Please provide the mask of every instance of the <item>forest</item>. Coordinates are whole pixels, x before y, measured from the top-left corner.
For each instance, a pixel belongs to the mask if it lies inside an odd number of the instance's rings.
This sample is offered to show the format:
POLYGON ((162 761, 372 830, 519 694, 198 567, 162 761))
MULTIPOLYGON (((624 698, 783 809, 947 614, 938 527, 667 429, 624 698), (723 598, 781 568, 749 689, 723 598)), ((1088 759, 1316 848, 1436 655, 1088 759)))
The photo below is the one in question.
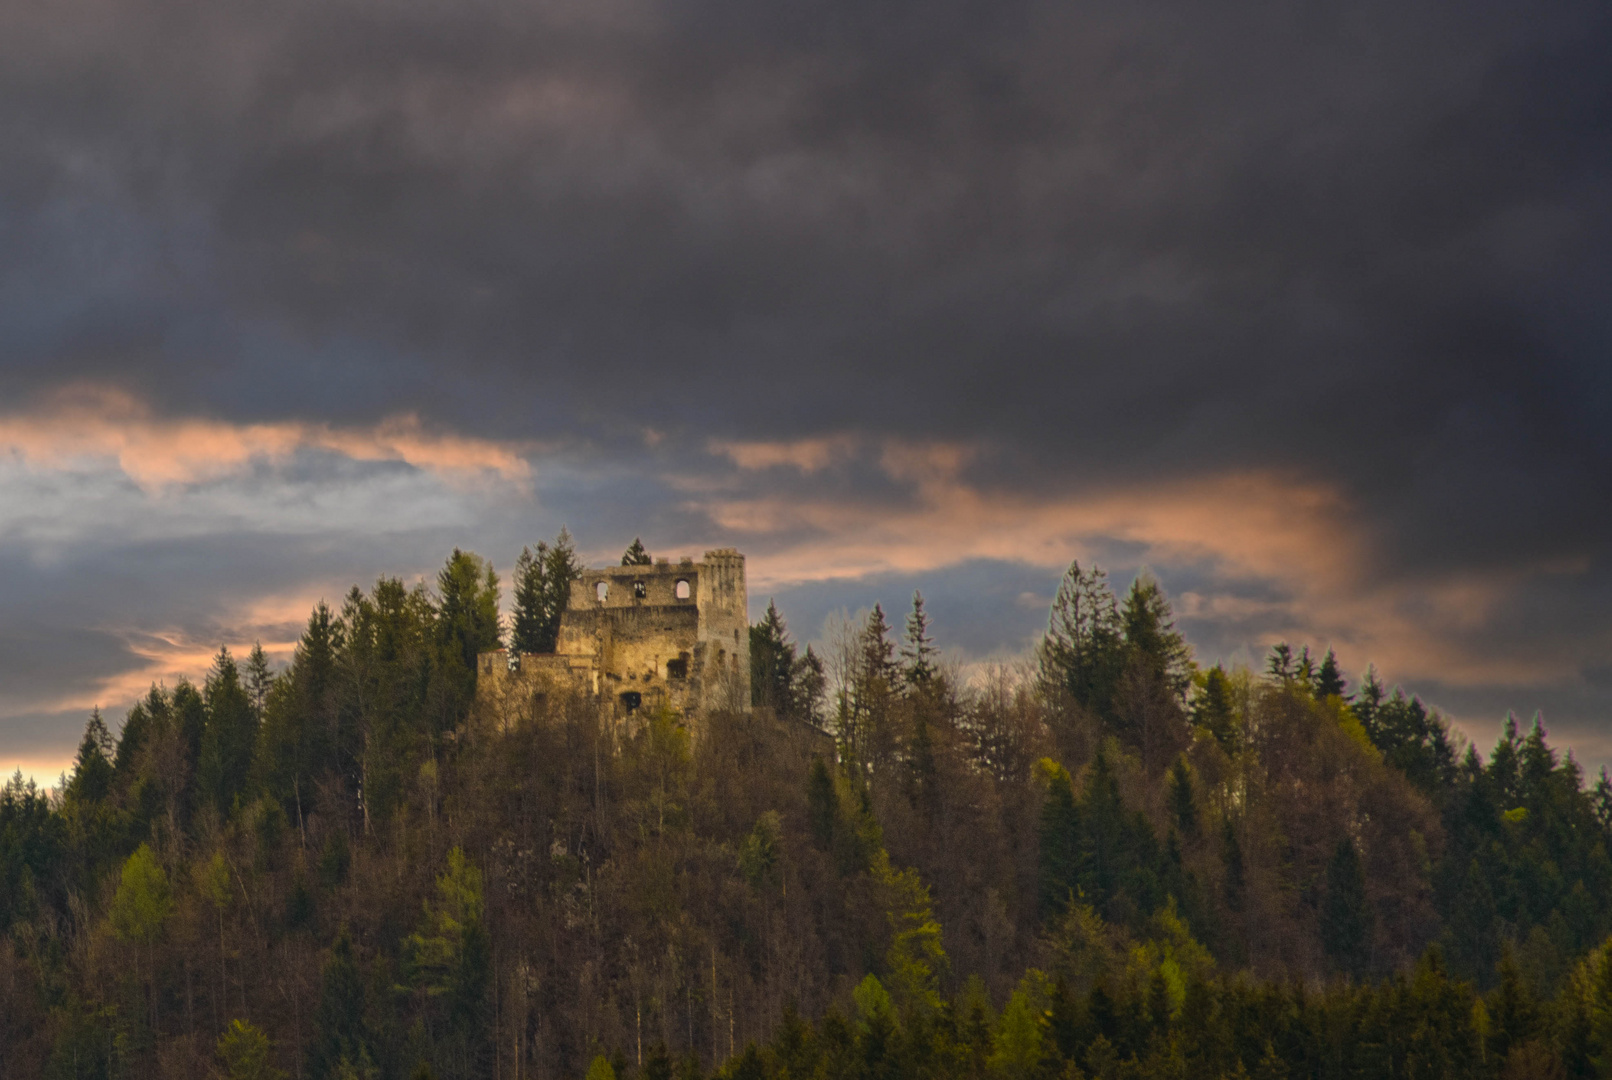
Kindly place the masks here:
POLYGON ((764 1080, 942 1078, 1612 1077, 1612 786, 1551 745, 1542 724, 1508 721, 1497 745, 1480 751, 1414 695, 1340 670, 1332 651, 1279 643, 1260 671, 1198 665, 1159 583, 1145 572, 1117 593, 1096 567, 1069 567, 1033 661, 964 672, 945 661, 920 595, 895 622, 877 605, 816 648, 800 650, 775 605, 751 628, 752 710, 685 719, 662 712, 608 724, 584 696, 551 696, 518 724, 487 715, 474 694, 478 651, 548 646, 578 558, 564 533, 520 557, 507 613, 490 562, 456 550, 430 583, 386 578, 312 611, 289 665, 221 650, 201 681, 154 687, 116 729, 92 714, 70 771, 49 791, 16 775, 0 792, 0 1073, 9 1078, 764 1080))

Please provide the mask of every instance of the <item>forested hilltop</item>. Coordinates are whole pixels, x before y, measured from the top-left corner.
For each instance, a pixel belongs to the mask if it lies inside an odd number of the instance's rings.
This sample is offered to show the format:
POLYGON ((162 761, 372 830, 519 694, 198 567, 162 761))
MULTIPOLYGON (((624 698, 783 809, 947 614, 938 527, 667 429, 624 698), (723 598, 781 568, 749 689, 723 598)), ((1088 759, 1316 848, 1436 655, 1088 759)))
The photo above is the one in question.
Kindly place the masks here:
POLYGON ((6 1077, 555 1078, 642 1080, 972 1077, 1612 1077, 1612 787, 1513 722, 1485 756, 1413 697, 1340 671, 1332 655, 1278 645, 1263 672, 1197 667, 1157 583, 1144 574, 1116 597, 1097 569, 1070 567, 1035 664, 963 680, 939 658, 920 596, 898 630, 879 607, 822 651, 798 651, 775 607, 750 631, 754 710, 702 717, 695 738, 670 715, 642 715, 612 730, 585 699, 550 697, 532 722, 505 725, 477 712, 475 656, 505 641, 541 644, 578 563, 566 536, 521 558, 510 611, 501 619, 499 581, 485 560, 456 550, 430 589, 387 579, 313 612, 287 669, 221 651, 203 683, 153 688, 114 735, 97 715, 57 793, 14 778, 0 794, 0 1073, 6 1077))

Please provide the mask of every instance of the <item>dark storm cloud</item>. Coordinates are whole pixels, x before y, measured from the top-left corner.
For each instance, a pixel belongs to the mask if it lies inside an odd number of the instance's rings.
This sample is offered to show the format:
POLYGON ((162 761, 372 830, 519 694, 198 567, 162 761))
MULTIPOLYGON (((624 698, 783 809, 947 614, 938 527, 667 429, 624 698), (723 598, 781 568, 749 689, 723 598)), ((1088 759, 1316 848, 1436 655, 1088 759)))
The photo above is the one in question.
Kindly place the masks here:
MULTIPOLYGON (((972 446, 957 481, 1005 497, 1070 499, 1251 470, 1278 471, 1336 493, 1358 538, 1352 570, 1392 611, 1480 659, 1529 661, 1568 651, 1580 716, 1606 710, 1612 691, 1589 676, 1607 636, 1612 506, 1612 66, 1612 12, 1598 4, 1359 3, 1303 9, 1281 4, 560 2, 250 4, 20 0, 0 10, 0 398, 23 411, 75 380, 118 386, 175 415, 363 424, 407 412, 447 430, 566 446, 567 465, 541 472, 544 511, 467 512, 491 543, 512 545, 561 519, 692 543, 721 530, 716 501, 755 496, 910 509, 922 492, 879 462, 880 437, 972 446), (733 473, 710 440, 786 440, 840 434, 874 440, 827 468, 733 473), (1503 579, 1503 593, 1417 616, 1414 582, 1503 579)), ((1181 592, 1213 579, 1243 606, 1204 616, 1204 637, 1270 634, 1304 596, 1238 596, 1272 587, 1183 566, 1181 592)), ((815 518, 750 546, 779 551, 832 527, 815 518)), ((130 568, 148 554, 127 547, 111 561, 130 568)), ((1146 543, 1114 564, 1147 560, 1146 543)))

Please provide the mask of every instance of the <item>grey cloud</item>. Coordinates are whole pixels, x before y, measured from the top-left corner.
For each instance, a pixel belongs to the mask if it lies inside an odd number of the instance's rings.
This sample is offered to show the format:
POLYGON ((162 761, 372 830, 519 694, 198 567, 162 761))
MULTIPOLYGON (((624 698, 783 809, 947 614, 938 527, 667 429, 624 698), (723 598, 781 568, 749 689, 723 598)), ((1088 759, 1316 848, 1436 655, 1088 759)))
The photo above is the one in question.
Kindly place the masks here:
MULTIPOLYGON (((969 440, 985 447, 967 476, 986 490, 1078 491, 1242 468, 1286 468, 1335 486, 1350 500, 1379 584, 1561 564, 1577 571, 1536 576, 1464 643, 1481 653, 1604 642, 1612 463, 1606 300, 1612 248, 1612 13, 1580 0, 1532 5, 1364 2, 1310 9, 1274 4, 708 2, 199 4, 186 0, 19 1, 0 11, 0 395, 13 407, 77 378, 123 385, 176 413, 364 421, 409 410, 461 431, 564 442, 536 509, 473 504, 364 474, 348 489, 322 474, 302 489, 228 484, 197 512, 255 523, 375 517, 353 493, 417 509, 387 553, 416 566, 415 539, 481 530, 498 545, 588 521, 603 535, 710 536, 708 512, 664 479, 735 482, 703 449, 709 437, 775 438, 843 431, 969 440)), ((774 491, 894 504, 911 494, 862 458, 808 479, 769 475, 774 491)), ((44 506, 41 528, 86 529, 91 499, 8 488, 0 522, 44 506)))

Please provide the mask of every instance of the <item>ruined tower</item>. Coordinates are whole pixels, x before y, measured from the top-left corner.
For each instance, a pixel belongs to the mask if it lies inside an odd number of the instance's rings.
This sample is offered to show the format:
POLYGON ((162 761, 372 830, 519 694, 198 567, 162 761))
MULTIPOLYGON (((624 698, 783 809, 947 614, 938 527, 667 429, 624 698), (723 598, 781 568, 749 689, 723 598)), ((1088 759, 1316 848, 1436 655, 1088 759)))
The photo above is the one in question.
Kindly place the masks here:
POLYGON ((578 689, 594 695, 618 719, 664 706, 688 720, 714 709, 748 709, 750 698, 748 614, 744 556, 730 547, 706 552, 703 561, 661 559, 648 566, 615 566, 586 570, 572 583, 554 654, 523 654, 512 659, 504 650, 480 654, 478 696, 541 693, 544 686, 578 689))

